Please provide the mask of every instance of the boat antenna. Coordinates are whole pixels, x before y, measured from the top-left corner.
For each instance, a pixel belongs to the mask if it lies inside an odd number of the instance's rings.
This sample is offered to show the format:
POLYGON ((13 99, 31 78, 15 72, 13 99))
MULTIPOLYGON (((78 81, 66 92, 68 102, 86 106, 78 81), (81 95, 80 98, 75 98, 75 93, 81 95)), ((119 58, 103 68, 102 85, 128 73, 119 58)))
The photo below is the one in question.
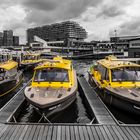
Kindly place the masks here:
POLYGON ((115 36, 115 42, 114 51, 117 47, 117 30, 115 28, 114 32, 115 36))

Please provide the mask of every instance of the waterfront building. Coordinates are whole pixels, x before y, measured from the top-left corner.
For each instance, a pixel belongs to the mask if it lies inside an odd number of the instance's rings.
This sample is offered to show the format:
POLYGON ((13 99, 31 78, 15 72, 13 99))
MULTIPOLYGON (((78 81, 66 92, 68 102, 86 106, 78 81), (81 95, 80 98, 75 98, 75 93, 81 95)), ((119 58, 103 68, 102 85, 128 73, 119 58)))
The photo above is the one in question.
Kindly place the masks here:
POLYGON ((110 37, 110 42, 124 42, 129 43, 130 40, 140 38, 140 35, 137 35, 133 36, 120 36, 114 37, 110 37))
POLYGON ((13 36, 13 46, 19 46, 19 36, 13 36))
POLYGON ((0 46, 4 45, 3 44, 3 34, 4 33, 0 32, 0 46))
POLYGON ((51 43, 56 45, 57 40, 58 41, 63 41, 64 43, 60 45, 63 46, 69 46, 71 45, 73 41, 82 41, 87 37, 87 33, 86 30, 77 23, 73 21, 64 21, 66 22, 57 23, 49 25, 47 25, 40 27, 31 28, 27 30, 27 40, 29 45, 30 43, 34 42, 34 36, 37 36, 48 42, 52 42, 51 43))
POLYGON ((13 30, 5 30, 2 32, 0 32, 0 46, 7 46, 5 47, 12 46, 19 46, 19 36, 13 36, 13 30))
POLYGON ((6 46, 13 46, 13 31, 11 30, 4 30, 3 35, 3 45, 6 46))
POLYGON ((128 52, 128 57, 140 57, 140 35, 136 35, 134 36, 124 36, 110 37, 110 42, 115 44, 118 48, 123 48, 124 50, 124 51, 128 52))
POLYGON ((129 42, 129 46, 128 55, 129 57, 140 58, 140 36, 139 38, 131 39, 129 42))

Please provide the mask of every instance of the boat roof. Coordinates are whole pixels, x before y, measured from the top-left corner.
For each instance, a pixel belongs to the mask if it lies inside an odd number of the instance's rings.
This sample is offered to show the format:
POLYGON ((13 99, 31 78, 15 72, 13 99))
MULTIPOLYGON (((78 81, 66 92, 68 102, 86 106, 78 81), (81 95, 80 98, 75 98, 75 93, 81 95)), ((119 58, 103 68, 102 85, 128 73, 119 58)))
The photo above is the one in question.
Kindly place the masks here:
POLYGON ((41 54, 39 53, 26 53, 28 54, 24 54, 24 56, 39 56, 41 54))
POLYGON ((69 69, 71 69, 71 61, 70 60, 66 60, 61 57, 57 56, 58 57, 54 57, 53 60, 47 60, 49 59, 44 60, 44 62, 40 64, 40 65, 35 68, 35 70, 39 69, 50 68, 48 67, 54 68, 52 67, 56 68, 69 69))
POLYGON ((102 65, 108 69, 112 69, 124 67, 140 67, 140 65, 135 63, 133 63, 129 61, 124 61, 120 59, 120 60, 114 57, 110 58, 112 57, 107 57, 104 59, 102 59, 98 61, 97 62, 102 65))
POLYGON ((0 68, 2 69, 9 70, 17 66, 18 64, 18 63, 12 60, 11 60, 4 62, 0 63, 0 68))

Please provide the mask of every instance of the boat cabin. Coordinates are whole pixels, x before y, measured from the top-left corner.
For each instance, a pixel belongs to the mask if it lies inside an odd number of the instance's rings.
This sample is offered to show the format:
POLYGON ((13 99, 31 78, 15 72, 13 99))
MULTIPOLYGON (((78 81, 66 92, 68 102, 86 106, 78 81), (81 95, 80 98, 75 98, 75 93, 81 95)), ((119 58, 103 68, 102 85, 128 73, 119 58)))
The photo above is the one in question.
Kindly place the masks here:
POLYGON ((72 86, 74 83, 73 78, 74 80, 73 76, 72 71, 73 73, 72 65, 70 61, 69 60, 65 60, 61 59, 60 61, 58 60, 48 60, 48 62, 44 62, 43 64, 40 64, 40 66, 36 67, 35 70, 32 82, 32 86, 39 86, 44 87, 48 86, 57 87, 64 87, 68 88, 72 86))
POLYGON ((26 61, 27 60, 36 60, 40 59, 40 54, 25 54, 22 59, 22 60, 26 61))
POLYGON ((6 79, 8 79, 10 77, 14 77, 17 73, 17 66, 18 66, 17 62, 15 62, 11 60, 9 60, 9 61, 1 63, 0 66, 0 81, 6 79))
POLYGON ((7 53, 8 54, 4 53, 2 54, 0 54, 0 62, 4 62, 12 59, 11 55, 7 53))
POLYGON ((113 87, 122 87, 120 86, 127 87, 140 86, 140 65, 131 62, 123 61, 119 61, 119 59, 113 60, 104 59, 97 61, 97 63, 98 64, 94 65, 92 72, 93 75, 96 80, 100 85, 102 87, 110 86, 113 87))

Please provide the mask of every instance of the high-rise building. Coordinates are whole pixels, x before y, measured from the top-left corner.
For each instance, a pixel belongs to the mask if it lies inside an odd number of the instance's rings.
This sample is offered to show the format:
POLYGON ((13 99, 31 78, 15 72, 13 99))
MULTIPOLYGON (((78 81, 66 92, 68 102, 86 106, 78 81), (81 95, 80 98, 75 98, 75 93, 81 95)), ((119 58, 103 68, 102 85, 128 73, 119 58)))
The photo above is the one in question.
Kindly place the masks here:
POLYGON ((13 31, 11 30, 4 30, 3 35, 3 45, 6 46, 13 46, 13 31))
POLYGON ((0 46, 3 46, 3 34, 4 33, 0 32, 0 46))
POLYGON ((13 36, 13 46, 19 46, 19 36, 13 36))
POLYGON ((84 40, 87 36, 87 34, 86 30, 77 23, 73 21, 67 21, 65 22, 57 23, 49 25, 46 25, 41 27, 31 28, 27 30, 27 37, 28 43, 30 43, 34 42, 34 37, 35 35, 47 41, 63 41, 68 42, 68 40, 75 41, 80 41, 84 40))

